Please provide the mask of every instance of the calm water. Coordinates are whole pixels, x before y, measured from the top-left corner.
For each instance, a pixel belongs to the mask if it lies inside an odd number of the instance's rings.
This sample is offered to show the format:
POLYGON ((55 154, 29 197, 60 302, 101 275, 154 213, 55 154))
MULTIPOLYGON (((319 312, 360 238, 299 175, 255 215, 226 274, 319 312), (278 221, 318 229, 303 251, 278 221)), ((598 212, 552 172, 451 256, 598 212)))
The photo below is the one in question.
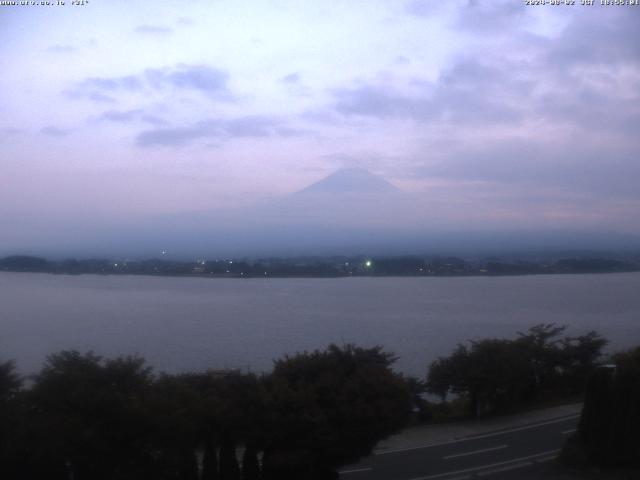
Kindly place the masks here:
POLYGON ((594 328, 610 339, 612 350, 640 343, 640 273, 624 274, 454 278, 235 279, 214 279, 122 276, 59 276, 44 274, 0 273, 0 359, 16 359, 22 372, 35 372, 47 354, 64 349, 92 350, 106 356, 140 353, 160 371, 232 367, 261 371, 269 368, 273 359, 285 353, 324 347, 332 342, 353 342, 366 347, 381 344, 401 357, 396 366, 403 371, 422 376, 429 362, 439 355, 447 354, 457 342, 489 336, 510 336, 536 323, 551 322, 570 325, 570 334, 580 334, 594 328))

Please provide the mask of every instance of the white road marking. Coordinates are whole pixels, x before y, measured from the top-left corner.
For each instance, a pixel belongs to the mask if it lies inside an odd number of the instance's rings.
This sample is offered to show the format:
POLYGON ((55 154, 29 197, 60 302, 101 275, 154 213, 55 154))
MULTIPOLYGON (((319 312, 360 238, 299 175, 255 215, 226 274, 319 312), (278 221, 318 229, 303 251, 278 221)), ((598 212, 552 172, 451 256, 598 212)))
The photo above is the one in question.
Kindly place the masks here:
POLYGON ((496 467, 512 464, 521 464, 523 467, 530 463, 524 461, 532 460, 538 457, 545 457, 555 455, 560 452, 560 448, 555 450, 549 451, 501 462, 469 468, 465 469, 426 476, 414 478, 410 480, 428 480, 445 477, 453 475, 462 474, 471 472, 482 471, 496 467))
POLYGON ((533 462, 522 462, 515 464, 506 466, 488 470, 483 471, 478 473, 478 476, 485 476, 494 474, 515 469, 533 465, 533 462))
POLYGON ((363 468, 355 469, 339 471, 338 473, 342 475, 343 474, 348 474, 361 472, 370 471, 372 470, 372 467, 367 467, 363 468))
POLYGON ((549 461, 554 460, 557 458, 557 455, 553 455, 553 456, 546 457, 538 459, 535 460, 536 463, 541 463, 549 461))
POLYGON ((486 452, 498 450, 502 449, 507 448, 507 445, 499 445, 501 446, 492 447, 473 451, 445 456, 444 455, 443 459, 449 459, 456 458, 464 456, 472 455, 486 452))
POLYGON ((388 450, 374 453, 376 455, 385 455, 399 452, 410 451, 458 443, 496 436, 523 430, 531 429, 555 423, 559 423, 579 417, 581 415, 579 414, 569 416, 544 422, 510 429, 497 432, 462 438, 452 440, 439 443, 426 444, 419 446, 388 450))
POLYGON ((563 435, 567 435, 573 433, 577 431, 577 429, 570 429, 572 430, 568 430, 561 432, 563 435))

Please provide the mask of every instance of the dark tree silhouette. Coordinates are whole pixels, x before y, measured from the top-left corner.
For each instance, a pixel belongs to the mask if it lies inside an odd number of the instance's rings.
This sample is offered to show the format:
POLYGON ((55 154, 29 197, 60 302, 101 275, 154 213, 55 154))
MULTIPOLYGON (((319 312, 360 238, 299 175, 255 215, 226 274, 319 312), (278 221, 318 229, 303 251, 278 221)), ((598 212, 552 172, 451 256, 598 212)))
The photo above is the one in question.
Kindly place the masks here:
POLYGON ((242 464, 242 480, 260 480, 260 467, 258 459, 258 452, 256 447, 253 442, 249 442, 246 446, 243 453, 242 464))
POLYGON ((0 477, 14 478, 18 476, 19 472, 19 463, 20 457, 24 455, 19 446, 18 438, 23 434, 21 421, 24 416, 18 395, 22 386, 22 380, 15 371, 15 365, 13 361, 8 361, 0 364, 0 477))
POLYGON ((0 364, 0 473, 3 479, 44 478, 52 480, 129 480, 151 478, 158 480, 186 480, 329 479, 337 478, 336 468, 368 454, 379 440, 402 428, 408 421, 414 398, 421 388, 419 382, 408 382, 390 369, 395 357, 378 347, 366 349, 348 345, 344 347, 330 346, 327 350, 300 354, 276 361, 272 373, 261 377, 231 371, 217 371, 155 376, 140 357, 105 359, 94 354, 65 351, 49 356, 29 388, 24 390, 11 362, 0 364), (241 469, 235 451, 243 451, 241 469))
POLYGON ((526 390, 529 373, 529 365, 515 343, 510 341, 493 339, 472 343, 470 348, 460 344, 450 357, 437 359, 430 368, 428 384, 429 391, 444 397, 450 392, 459 395, 468 396, 470 413, 476 416, 488 411, 511 405, 518 402, 522 394, 526 390))
POLYGON ((219 480, 218 467, 217 450, 215 445, 211 439, 206 439, 203 445, 202 472, 202 480, 219 480))
POLYGON ((602 350, 608 342, 593 330, 584 335, 563 339, 561 343, 562 347, 562 381, 565 387, 571 393, 583 391, 586 387, 586 382, 589 375, 593 370, 601 355, 602 350))
POLYGON ((150 416, 152 418, 151 433, 152 448, 156 455, 155 462, 155 467, 161 479, 171 479, 192 478, 197 467, 195 454, 199 441, 198 437, 201 399, 198 393, 192 386, 188 375, 172 375, 162 374, 154 383, 152 387, 152 393, 146 405, 150 416))
POLYGON ((590 376, 576 441, 586 454, 589 463, 601 466, 628 467, 640 467, 640 442, 637 435, 640 430, 640 346, 612 357, 616 364, 597 369, 590 376))
POLYGON ((145 414, 144 402, 152 379, 150 368, 145 367, 143 359, 131 357, 105 361, 91 353, 83 355, 72 350, 49 356, 41 372, 35 378, 35 383, 28 396, 27 402, 32 413, 31 421, 33 440, 33 460, 30 465, 36 471, 30 472, 33 479, 45 473, 47 478, 66 478, 71 475, 77 480, 123 478, 132 477, 148 470, 151 459, 148 444, 149 419, 145 414))
POLYGON ((14 398, 21 388, 22 381, 15 371, 15 362, 11 361, 0 363, 0 403, 3 404, 14 398))
POLYGON ((235 444, 231 438, 227 437, 222 441, 220 449, 220 480, 240 480, 240 470, 235 449, 235 444))
POLYGON ((411 394, 403 378, 389 369, 395 358, 380 347, 365 349, 347 345, 341 348, 332 344, 326 351, 300 354, 276 361, 273 373, 266 379, 270 402, 269 411, 271 424, 264 445, 264 479, 323 478, 334 478, 337 467, 354 461, 370 453, 377 442, 405 426, 411 412, 411 394))
POLYGON ((557 338, 567 327, 558 327, 552 324, 541 324, 533 327, 526 333, 519 333, 519 337, 514 340, 500 339, 488 339, 470 342, 469 346, 459 344, 449 357, 441 357, 432 363, 429 369, 427 384, 428 391, 444 398, 450 393, 464 397, 469 400, 469 413, 474 416, 489 412, 510 410, 523 403, 529 402, 537 398, 554 397, 578 393, 584 390, 587 375, 594 368, 606 341, 594 332, 578 337, 557 338))

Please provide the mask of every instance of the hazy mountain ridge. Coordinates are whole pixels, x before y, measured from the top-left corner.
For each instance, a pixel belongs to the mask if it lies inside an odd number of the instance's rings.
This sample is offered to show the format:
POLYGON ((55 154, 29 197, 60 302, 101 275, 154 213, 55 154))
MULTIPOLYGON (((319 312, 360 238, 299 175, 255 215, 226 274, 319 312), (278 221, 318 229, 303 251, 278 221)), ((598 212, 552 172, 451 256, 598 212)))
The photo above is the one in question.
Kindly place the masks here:
POLYGON ((374 194, 400 193, 402 191, 382 177, 373 174, 367 170, 362 168, 344 168, 336 171, 295 193, 291 196, 298 197, 307 195, 330 194, 365 194, 369 195, 374 194))
POLYGON ((612 232, 534 227, 519 229, 486 223, 480 213, 471 211, 467 222, 449 215, 456 198, 435 201, 427 195, 417 195, 405 192, 381 177, 362 169, 344 169, 336 171, 304 188, 274 200, 266 200, 244 208, 188 212, 141 218, 136 222, 94 224, 68 239, 68 225, 47 225, 47 236, 33 236, 32 243, 14 246, 5 245, 0 255, 23 253, 52 256, 130 256, 149 258, 167 250, 172 258, 214 257, 229 255, 251 256, 272 255, 287 257, 299 255, 349 255, 365 253, 379 255, 493 253, 503 253, 516 251, 593 249, 602 250, 640 248, 640 239, 631 235, 618 235, 612 232), (38 238, 48 238, 46 243, 38 238))

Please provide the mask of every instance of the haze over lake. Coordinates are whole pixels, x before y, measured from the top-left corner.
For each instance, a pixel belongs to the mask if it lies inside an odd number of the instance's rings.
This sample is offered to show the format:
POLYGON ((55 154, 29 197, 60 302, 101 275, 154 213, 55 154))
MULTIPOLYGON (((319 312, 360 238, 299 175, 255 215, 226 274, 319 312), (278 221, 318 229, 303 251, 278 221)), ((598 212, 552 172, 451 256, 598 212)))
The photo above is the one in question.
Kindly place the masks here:
POLYGON ((515 332, 541 322, 570 325, 567 334, 576 335, 595 329, 611 341, 608 351, 632 346, 640 341, 640 273, 581 275, 556 275, 489 277, 411 278, 206 279, 194 278, 0 273, 0 360, 15 359, 22 373, 36 372, 46 355, 63 349, 91 350, 106 356, 141 354, 157 369, 172 372, 213 368, 241 368, 259 372, 270 368, 272 360, 287 353, 352 342, 364 347, 380 344, 400 356, 395 368, 407 373, 423 376, 430 361, 451 351, 458 342, 490 336, 515 336, 515 332))

